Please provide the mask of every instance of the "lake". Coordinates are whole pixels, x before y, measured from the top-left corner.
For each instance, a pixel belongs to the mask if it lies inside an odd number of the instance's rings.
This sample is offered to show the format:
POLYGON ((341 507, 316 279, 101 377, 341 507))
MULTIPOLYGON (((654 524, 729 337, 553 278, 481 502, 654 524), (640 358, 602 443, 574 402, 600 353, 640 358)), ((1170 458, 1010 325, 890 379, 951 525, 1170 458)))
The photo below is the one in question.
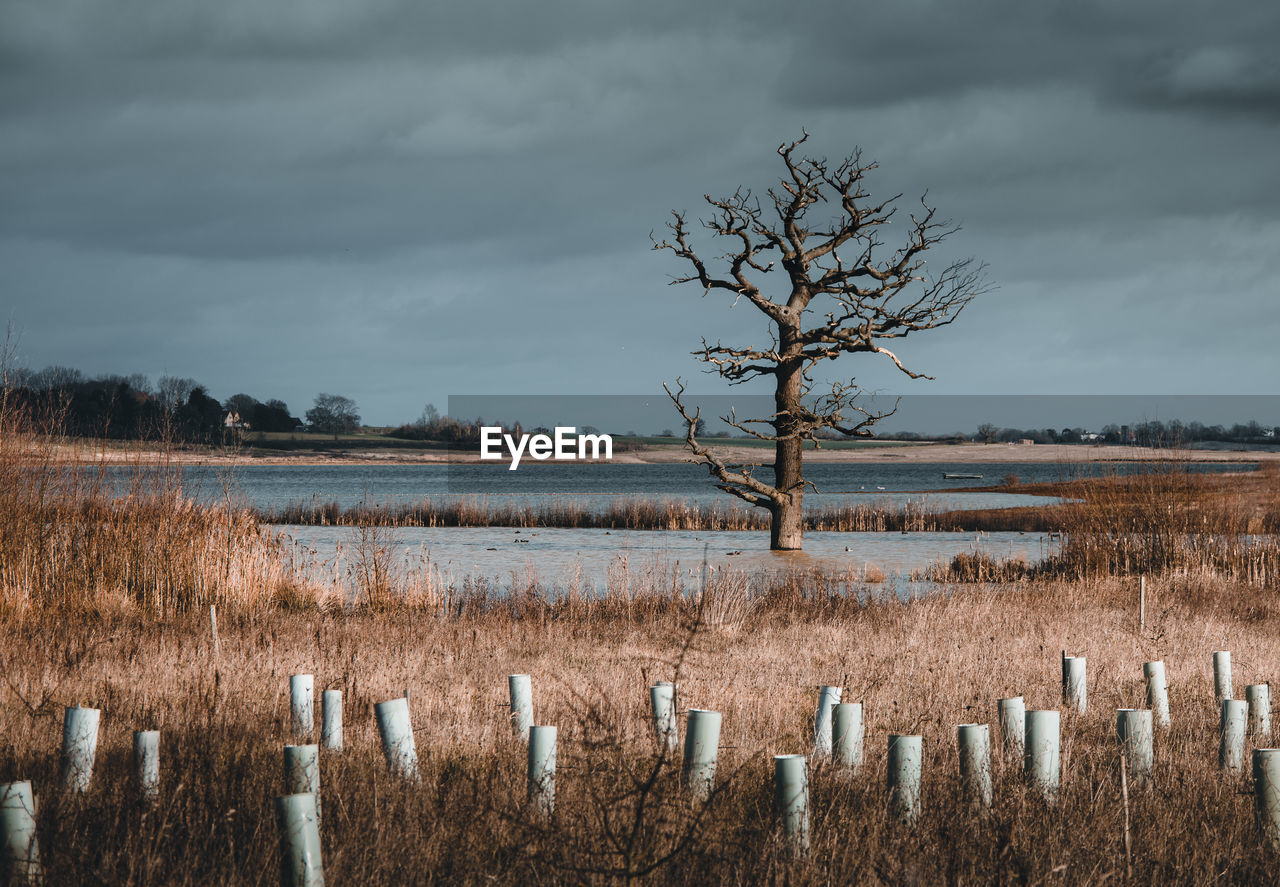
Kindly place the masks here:
MULTIPOLYGON (((588 506, 630 497, 678 499, 694 504, 737 502, 715 488, 705 469, 685 463, 533 465, 509 472, 503 466, 466 464, 359 466, 239 466, 227 469, 187 468, 184 477, 190 491, 201 498, 216 499, 229 493, 247 504, 269 511, 294 503, 335 502, 345 507, 368 501, 375 504, 401 504, 429 498, 485 496, 496 502, 524 503, 569 498, 588 506)), ((1032 506, 1054 501, 1018 493, 1002 484, 1005 475, 1015 475, 1023 483, 1055 481, 1127 470, 1124 464, 984 463, 887 463, 812 463, 805 466, 805 476, 817 485, 819 492, 806 494, 806 504, 812 508, 883 501, 895 505, 925 502, 939 509, 1032 506), (950 473, 981 474, 979 479, 943 479, 950 473), (958 493, 950 491, 973 487, 985 488, 983 492, 958 493)))
MULTIPOLYGON (((545 586, 599 589, 638 570, 676 570, 686 575, 701 564, 704 552, 714 566, 755 572, 805 568, 883 572, 892 582, 965 551, 982 550, 997 556, 1039 560, 1057 544, 1035 533, 808 533, 804 553, 771 553, 764 532, 613 531, 570 529, 515 530, 501 527, 481 528, 408 528, 393 530, 395 558, 405 569, 428 570, 450 585, 481 577, 508 587, 532 576, 545 586)), ((590 509, 631 497, 682 500, 691 504, 741 503, 716 489, 704 469, 693 464, 530 465, 515 472, 489 465, 287 466, 239 466, 228 469, 186 468, 184 479, 190 492, 208 500, 230 497, 268 512, 292 503, 396 504, 463 497, 501 505, 570 500, 590 509)), ((1003 482, 1008 474, 1027 484, 1140 470, 1138 463, 862 463, 810 463, 804 471, 821 492, 806 495, 806 509, 864 503, 897 508, 910 504, 938 510, 1039 506, 1059 500, 1017 493, 1003 482), (981 478, 945 479, 944 474, 982 474, 981 478), (979 492, 954 492, 963 487, 981 487, 979 492)), ((299 559, 329 577, 344 574, 359 531, 354 528, 283 526, 278 529, 295 542, 299 559)), ((1195 471, 1249 470, 1253 465, 1200 463, 1195 471)))

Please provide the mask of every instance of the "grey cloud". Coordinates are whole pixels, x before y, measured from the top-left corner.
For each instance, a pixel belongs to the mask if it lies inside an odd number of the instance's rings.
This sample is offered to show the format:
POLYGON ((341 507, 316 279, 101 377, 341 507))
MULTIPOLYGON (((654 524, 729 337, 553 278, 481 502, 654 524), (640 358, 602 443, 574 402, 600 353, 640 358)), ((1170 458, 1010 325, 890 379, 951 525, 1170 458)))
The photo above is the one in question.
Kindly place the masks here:
MULTIPOLYGON (((1277 71, 1269 44, 1280 16, 1272 4, 1108 3, 943 2, 763 4, 618 4, 584 0, 520 3, 316 2, 0 2, 0 261, 6 269, 6 307, 25 332, 28 362, 80 364, 84 370, 191 374, 223 396, 241 390, 284 398, 298 410, 320 389, 354 395, 371 421, 399 421, 454 391, 650 391, 679 374, 711 389, 688 354, 702 335, 737 343, 763 340, 759 313, 666 281, 683 268, 668 254, 649 253, 647 236, 677 208, 699 216, 702 196, 776 183, 776 144, 810 129, 814 153, 840 156, 857 143, 883 165, 870 182, 876 196, 902 191, 904 213, 920 193, 965 227, 931 262, 972 254, 988 262, 999 289, 978 301, 952 329, 909 341, 905 353, 947 390, 1061 390, 1262 385, 1275 376, 1274 240, 1280 215, 1280 175, 1273 159, 1277 71), (1202 315, 1209 295, 1222 311, 1211 326, 1202 315)), ((910 387, 893 368, 855 359, 834 367, 874 388, 910 387)), ((699 231, 704 254, 718 249, 699 231)))
POLYGON ((1154 107, 1192 109, 1213 115, 1255 118, 1271 123, 1280 122, 1280 66, 1272 41, 1259 45, 1245 45, 1235 43, 1200 46, 1154 59, 1136 80, 1133 91, 1136 98, 1154 107))
POLYGON ((982 90, 1077 85, 1104 101, 1156 108, 1185 108, 1212 114, 1251 114, 1274 121, 1280 70, 1275 61, 1274 36, 1280 29, 1280 9, 1269 3, 1236 4, 1226 8, 1191 2, 1081 3, 1025 3, 1014 0, 983 0, 967 3, 927 2, 888 4, 871 9, 847 8, 827 16, 800 16, 802 35, 794 41, 788 69, 779 86, 779 96, 815 106, 873 107, 910 100, 982 90))

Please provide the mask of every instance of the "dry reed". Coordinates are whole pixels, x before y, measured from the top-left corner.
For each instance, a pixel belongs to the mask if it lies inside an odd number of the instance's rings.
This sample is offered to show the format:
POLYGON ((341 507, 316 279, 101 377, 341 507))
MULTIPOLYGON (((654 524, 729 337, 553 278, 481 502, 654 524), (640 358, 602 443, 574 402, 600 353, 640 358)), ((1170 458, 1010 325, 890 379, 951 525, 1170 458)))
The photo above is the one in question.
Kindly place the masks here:
POLYGON ((84 460, 77 449, 59 446, 56 417, 40 422, 7 402, 0 402, 0 614, 108 612, 120 608, 141 608, 159 616, 210 604, 249 609, 315 597, 317 591, 300 586, 284 567, 280 543, 245 509, 229 501, 218 504, 199 504, 183 494, 180 470, 166 465, 135 465, 129 475, 110 475, 84 460))

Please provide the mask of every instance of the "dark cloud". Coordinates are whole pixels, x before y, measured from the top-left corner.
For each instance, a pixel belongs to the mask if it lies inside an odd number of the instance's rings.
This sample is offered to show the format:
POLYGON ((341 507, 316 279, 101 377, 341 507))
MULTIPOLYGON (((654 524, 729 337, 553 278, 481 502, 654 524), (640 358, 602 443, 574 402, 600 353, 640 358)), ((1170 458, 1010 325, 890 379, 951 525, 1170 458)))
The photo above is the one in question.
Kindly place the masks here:
POLYGON ((1252 112, 1274 120, 1280 73, 1273 44, 1280 22, 1280 9, 1265 3, 1237 4, 1228 10, 1196 3, 1141 2, 1120 4, 1104 2, 1023 3, 1016 0, 981 0, 967 3, 908 2, 853 10, 831 16, 796 16, 800 29, 778 92, 786 98, 824 106, 870 107, 981 90, 1073 86, 1107 101, 1163 108, 1180 107, 1211 113, 1252 112))
MULTIPOLYGON (((81 365, 86 370, 194 375, 223 397, 237 390, 283 397, 299 410, 321 389, 354 395, 371 421, 398 421, 459 391, 650 391, 677 374, 699 378, 688 352, 702 336, 760 340, 763 326, 751 311, 665 282, 682 268, 647 244, 673 207, 697 214, 703 196, 774 183, 777 144, 809 128, 814 153, 840 156, 858 143, 883 165, 871 181, 876 194, 903 192, 904 211, 921 192, 964 228, 934 261, 972 254, 987 261, 997 286, 949 330, 911 342, 905 352, 949 390, 1265 390, 1275 375, 1280 177, 1273 159, 1280 71, 1270 43, 1280 24, 1274 4, 1102 3, 949 2, 737 4, 571 2, 428 4, 398 0, 290 4, 273 0, 0 3, 0 259, 6 269, 5 308, 22 331, 27 362, 81 365)), ((893 369, 853 360, 843 369, 879 389, 905 385, 893 369)))

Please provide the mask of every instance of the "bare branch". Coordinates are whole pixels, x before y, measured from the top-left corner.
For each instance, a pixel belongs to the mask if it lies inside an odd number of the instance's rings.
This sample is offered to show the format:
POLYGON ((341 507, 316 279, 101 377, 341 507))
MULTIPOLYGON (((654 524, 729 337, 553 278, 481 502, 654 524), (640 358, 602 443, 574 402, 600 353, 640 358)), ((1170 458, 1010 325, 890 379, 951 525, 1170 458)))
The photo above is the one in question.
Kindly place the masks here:
POLYGON ((732 384, 737 384, 762 375, 774 374, 781 359, 778 353, 776 339, 771 350, 758 350, 749 346, 745 348, 734 348, 718 343, 712 347, 703 337, 701 349, 691 353, 707 363, 714 365, 716 372, 732 384))
MULTIPOLYGON (((695 274, 672 279, 673 285, 697 280, 704 288, 704 294, 713 289, 722 289, 747 298, 759 309, 776 321, 781 307, 770 301, 745 275, 744 267, 751 267, 765 272, 769 266, 761 267, 755 259, 755 254, 771 246, 755 247, 742 223, 731 218, 727 221, 705 223, 710 229, 721 235, 736 237, 744 242, 741 252, 729 254, 731 279, 712 277, 708 271, 705 263, 693 250, 689 243, 685 218, 682 213, 672 212, 674 221, 667 223, 675 242, 667 240, 658 241, 651 236, 652 248, 656 250, 668 250, 689 262, 694 268, 695 274)), ((716 205, 708 196, 708 203, 716 205)))
POLYGON ((711 474, 720 481, 717 487, 752 504, 766 507, 783 496, 777 489, 753 477, 747 468, 735 472, 696 440, 695 433, 700 414, 700 408, 690 415, 681 399, 685 390, 683 382, 677 378, 677 391, 673 393, 664 382, 663 387, 686 423, 686 444, 698 460, 689 460, 706 466, 711 474))

